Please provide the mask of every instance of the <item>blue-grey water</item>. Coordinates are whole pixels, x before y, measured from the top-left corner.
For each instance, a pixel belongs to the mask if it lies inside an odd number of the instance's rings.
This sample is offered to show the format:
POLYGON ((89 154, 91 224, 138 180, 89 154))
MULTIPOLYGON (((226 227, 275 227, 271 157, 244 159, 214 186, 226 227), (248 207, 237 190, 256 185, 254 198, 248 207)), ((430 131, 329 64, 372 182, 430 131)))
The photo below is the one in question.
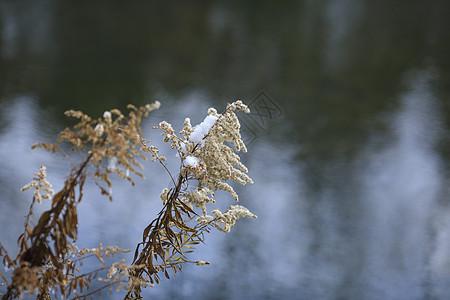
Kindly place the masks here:
MULTIPOLYGON (((212 262, 206 267, 188 266, 175 277, 145 291, 146 299, 450 299, 450 193, 449 184, 450 148, 450 24, 447 18, 450 6, 446 1, 303 1, 281 4, 275 2, 147 3, 97 2, 93 4, 47 1, 4 1, 0 2, 0 241, 13 255, 33 193, 20 191, 42 164, 46 165, 49 180, 56 190, 61 187, 71 165, 60 156, 29 148, 38 141, 54 142, 59 131, 71 124, 62 114, 67 109, 80 109, 94 116, 101 116, 105 110, 116 107, 124 110, 127 103, 139 105, 157 100, 163 105, 143 122, 144 132, 167 157, 170 170, 176 172, 179 161, 152 127, 165 119, 179 131, 185 117, 190 117, 194 125, 202 121, 211 106, 221 110, 228 102, 240 99, 254 107, 251 116, 242 116, 243 137, 248 143, 248 153, 241 155, 255 184, 236 188, 242 204, 258 215, 258 219, 240 220, 228 235, 214 230, 191 257, 212 262)), ((102 197, 94 185, 88 185, 79 208, 79 247, 96 247, 100 242, 132 250, 142 237, 142 231, 161 208, 159 192, 170 183, 170 178, 159 164, 144 162, 146 180, 137 179, 135 187, 118 179, 114 180, 113 203, 102 197)), ((218 193, 218 207, 235 203, 224 193, 218 193)), ((121 299, 121 294, 103 292, 101 299, 121 299)), ((41 212, 49 205, 45 203, 36 210, 41 212)))

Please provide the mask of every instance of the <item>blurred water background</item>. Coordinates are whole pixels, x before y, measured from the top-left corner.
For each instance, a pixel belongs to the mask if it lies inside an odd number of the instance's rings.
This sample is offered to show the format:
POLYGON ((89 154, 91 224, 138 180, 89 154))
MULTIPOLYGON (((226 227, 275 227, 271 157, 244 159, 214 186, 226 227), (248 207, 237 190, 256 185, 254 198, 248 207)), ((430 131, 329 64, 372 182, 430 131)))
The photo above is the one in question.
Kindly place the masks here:
MULTIPOLYGON (((144 121, 145 133, 165 152, 172 170, 178 170, 176 158, 151 127, 166 119, 178 130, 188 115, 195 125, 202 120, 211 105, 220 110, 229 102, 240 99, 253 105, 253 114, 242 117, 244 134, 250 152, 241 156, 255 184, 237 188, 242 204, 259 216, 257 220, 241 220, 229 235, 213 231, 191 258, 211 261, 212 265, 204 267, 187 266, 181 274, 145 291, 145 298, 172 299, 450 299, 450 18, 450 2, 443 0, 420 1, 310 0, 285 2, 267 1, 129 2, 119 1, 0 1, 0 240, 12 254, 16 253, 16 240, 21 231, 32 194, 19 192, 43 163, 56 190, 61 187, 70 166, 64 159, 29 147, 38 141, 53 142, 58 132, 72 123, 62 113, 69 109, 79 109, 95 117, 112 108, 125 109, 127 103, 139 105, 158 100, 163 106, 144 121)), ((133 250, 142 235, 142 231, 161 207, 159 192, 171 182, 160 165, 145 163, 146 181, 138 180, 135 188, 119 180, 114 181, 113 204, 90 185, 80 208, 79 247, 96 247, 99 242, 133 250)), ((120 295, 103 293, 101 299, 121 299, 120 295)), ((219 194, 220 202, 234 204, 226 194, 219 194)))

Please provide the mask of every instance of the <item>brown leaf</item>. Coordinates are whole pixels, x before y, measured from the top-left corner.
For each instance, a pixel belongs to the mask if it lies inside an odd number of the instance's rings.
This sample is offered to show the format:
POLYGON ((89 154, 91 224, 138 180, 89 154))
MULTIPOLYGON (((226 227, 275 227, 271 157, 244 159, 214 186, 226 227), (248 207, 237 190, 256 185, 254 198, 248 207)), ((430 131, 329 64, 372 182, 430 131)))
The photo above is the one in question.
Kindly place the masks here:
POLYGON ((184 209, 185 209, 190 212, 198 216, 198 214, 192 209, 187 205, 180 199, 177 198, 178 201, 176 202, 182 205, 184 209))
POLYGON ((176 208, 177 207, 174 207, 175 219, 179 222, 183 222, 183 220, 180 213, 176 208))
POLYGON ((150 274, 154 274, 158 272, 157 271, 154 267, 152 258, 150 255, 149 258, 147 260, 147 267, 148 271, 150 274))
POLYGON ((54 207, 56 203, 60 202, 61 199, 66 192, 64 188, 63 190, 62 190, 56 194, 54 196, 52 200, 52 207, 54 207))
POLYGON ((155 251, 156 249, 157 254, 160 256, 163 261, 165 261, 165 251, 163 249, 160 245, 157 245, 155 251))
POLYGON ((144 229, 143 234, 143 241, 145 241, 152 226, 152 224, 149 225, 144 229))
POLYGON ((22 233, 18 238, 17 240, 17 244, 18 246, 22 245, 22 241, 24 237, 24 234, 26 233, 22 233))
POLYGON ((29 237, 30 234, 31 236, 32 231, 30 226, 29 225, 28 223, 26 226, 26 231, 29 237))
POLYGON ((133 260, 132 264, 133 262, 133 265, 136 261, 136 259, 139 253, 139 248, 141 244, 142 243, 139 243, 136 248, 135 253, 133 260))
POLYGON ((166 278, 169 279, 170 279, 170 277, 167 271, 167 269, 164 269, 164 273, 166 278))

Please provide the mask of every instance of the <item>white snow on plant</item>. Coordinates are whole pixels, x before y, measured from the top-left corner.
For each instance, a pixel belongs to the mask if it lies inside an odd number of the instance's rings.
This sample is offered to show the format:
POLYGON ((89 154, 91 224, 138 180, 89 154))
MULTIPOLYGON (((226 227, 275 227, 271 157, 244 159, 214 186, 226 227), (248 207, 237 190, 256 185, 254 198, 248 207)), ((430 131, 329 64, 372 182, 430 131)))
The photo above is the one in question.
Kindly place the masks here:
POLYGON ((194 130, 191 134, 189 138, 189 140, 195 144, 201 143, 200 144, 200 146, 204 147, 204 138, 209 132, 209 131, 216 121, 217 117, 212 115, 208 115, 204 120, 203 122, 196 126, 194 130))
POLYGON ((198 166, 199 162, 199 159, 197 157, 191 156, 187 156, 184 161, 183 164, 185 167, 189 166, 194 167, 194 168, 198 166))
POLYGON ((179 152, 184 153, 186 154, 187 150, 186 149, 186 144, 182 141, 180 141, 180 145, 178 149, 178 151, 175 155, 176 158, 180 158, 179 152))
POLYGON ((186 145, 182 140, 180 143, 180 151, 183 151, 181 152, 186 153, 186 145))

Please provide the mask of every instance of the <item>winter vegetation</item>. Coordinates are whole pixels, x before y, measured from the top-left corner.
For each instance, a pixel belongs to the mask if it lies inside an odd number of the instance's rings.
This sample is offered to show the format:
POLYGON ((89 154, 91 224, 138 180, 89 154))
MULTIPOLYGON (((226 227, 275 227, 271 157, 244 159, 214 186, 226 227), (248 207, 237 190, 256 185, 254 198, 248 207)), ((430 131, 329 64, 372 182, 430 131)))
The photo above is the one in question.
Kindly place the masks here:
POLYGON ((154 128, 161 130, 163 138, 177 154, 180 161, 178 174, 172 174, 166 166, 166 160, 144 135, 141 128, 142 119, 161 105, 158 101, 138 108, 130 104, 127 116, 117 109, 104 112, 101 118, 92 118, 80 111, 67 111, 66 115, 77 119, 77 124, 62 131, 54 144, 44 143, 35 144, 32 148, 42 148, 53 153, 62 153, 72 166, 62 189, 55 193, 47 179, 46 169, 43 164, 31 182, 22 187, 22 191, 34 191, 28 213, 25 218, 23 233, 18 238, 18 254, 13 258, 0 242, 0 255, 5 268, 11 272, 11 276, 0 272, 4 293, 2 299, 20 298, 27 293, 41 299, 63 298, 77 299, 90 297, 103 290, 122 292, 125 299, 142 299, 142 289, 159 283, 162 275, 168 278, 181 271, 185 264, 208 265, 206 261, 189 259, 189 255, 213 228, 228 233, 240 217, 257 217, 241 205, 230 205, 229 210, 209 209, 210 204, 215 202, 215 192, 220 190, 228 192, 234 200, 238 202, 238 195, 229 183, 233 181, 244 185, 252 182, 247 169, 240 161, 237 151, 247 151, 240 134, 240 124, 235 112, 240 111, 249 113, 248 107, 239 100, 228 105, 222 114, 211 107, 203 122, 196 126, 192 126, 189 117, 185 119, 183 129, 177 134, 170 123, 164 121, 154 128), (87 180, 93 181, 101 193, 113 201, 111 176, 116 175, 134 184, 131 174, 143 178, 141 161, 149 157, 151 161, 160 163, 171 179, 171 186, 165 187, 160 194, 161 210, 148 218, 150 222, 143 230, 141 241, 136 241, 133 260, 129 262, 122 260, 108 262, 117 254, 131 251, 114 246, 103 246, 100 240, 98 248, 78 248, 76 244, 78 223, 77 207, 84 198, 83 189, 87 180), (34 218, 35 206, 50 200, 51 208, 34 218), (75 163, 65 151, 67 143, 72 151, 80 154, 81 160, 75 163), (86 269, 82 263, 89 258, 96 258, 99 267, 86 269), (90 288, 95 280, 102 284, 90 288))

